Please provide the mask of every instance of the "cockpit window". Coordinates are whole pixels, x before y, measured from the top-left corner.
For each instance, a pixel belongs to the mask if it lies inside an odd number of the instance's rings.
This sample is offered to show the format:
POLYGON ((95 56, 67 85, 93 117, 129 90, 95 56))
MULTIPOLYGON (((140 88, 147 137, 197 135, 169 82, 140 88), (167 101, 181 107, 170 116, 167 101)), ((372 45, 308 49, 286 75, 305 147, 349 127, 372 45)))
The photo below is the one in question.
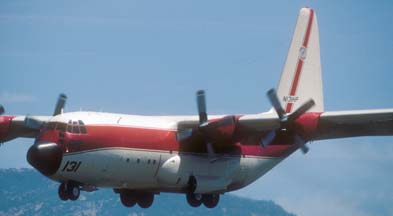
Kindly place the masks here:
POLYGON ((79 130, 78 122, 77 121, 73 121, 72 125, 73 123, 73 128, 72 132, 77 134, 80 133, 80 128, 79 130))
POLYGON ((86 128, 83 122, 83 121, 80 120, 78 121, 80 126, 80 131, 82 134, 86 134, 87 133, 86 128))
POLYGON ((66 127, 66 131, 70 133, 79 134, 86 134, 87 132, 86 128, 83 122, 84 121, 79 120, 77 121, 73 121, 69 120, 68 124, 64 127, 66 127))

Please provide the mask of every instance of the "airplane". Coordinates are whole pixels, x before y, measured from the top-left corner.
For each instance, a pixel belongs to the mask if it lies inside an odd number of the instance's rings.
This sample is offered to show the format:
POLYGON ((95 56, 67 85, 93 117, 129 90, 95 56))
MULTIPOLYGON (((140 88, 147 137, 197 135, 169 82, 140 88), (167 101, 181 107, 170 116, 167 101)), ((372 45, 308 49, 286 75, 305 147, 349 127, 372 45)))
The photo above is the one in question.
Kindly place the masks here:
POLYGON ((26 137, 36 139, 27 152, 27 161, 42 174, 59 183, 58 193, 60 200, 77 200, 81 191, 91 192, 101 188, 110 188, 119 194, 121 203, 128 208, 137 204, 143 209, 151 206, 156 195, 163 193, 175 193, 184 194, 189 206, 196 207, 203 205, 208 208, 216 207, 222 194, 245 187, 258 179, 290 155, 299 149, 304 153, 308 152, 307 142, 329 139, 362 136, 393 136, 393 109, 340 111, 324 112, 318 26, 316 12, 310 8, 302 8, 299 13, 288 54, 277 89, 271 89, 266 93, 272 107, 269 111, 255 114, 207 115, 205 92, 201 90, 197 91, 196 96, 198 115, 188 116, 145 116, 83 111, 75 112, 63 112, 67 98, 63 93, 59 97, 52 116, 23 116, 3 115, 4 107, 0 108, 0 143, 20 137, 26 137))

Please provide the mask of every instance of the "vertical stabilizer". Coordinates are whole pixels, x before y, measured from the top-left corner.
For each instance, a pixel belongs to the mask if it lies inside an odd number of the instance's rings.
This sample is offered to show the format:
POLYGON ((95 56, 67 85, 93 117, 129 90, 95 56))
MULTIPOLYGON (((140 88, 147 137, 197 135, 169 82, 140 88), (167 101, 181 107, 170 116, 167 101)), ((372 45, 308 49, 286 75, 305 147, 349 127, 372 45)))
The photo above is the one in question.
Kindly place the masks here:
POLYGON ((297 109, 301 105, 310 99, 314 99, 316 105, 308 111, 321 112, 324 110, 323 95, 320 58, 319 36, 317 18, 313 9, 309 8, 302 8, 300 11, 286 61, 277 90, 278 96, 285 112, 290 113, 297 109))

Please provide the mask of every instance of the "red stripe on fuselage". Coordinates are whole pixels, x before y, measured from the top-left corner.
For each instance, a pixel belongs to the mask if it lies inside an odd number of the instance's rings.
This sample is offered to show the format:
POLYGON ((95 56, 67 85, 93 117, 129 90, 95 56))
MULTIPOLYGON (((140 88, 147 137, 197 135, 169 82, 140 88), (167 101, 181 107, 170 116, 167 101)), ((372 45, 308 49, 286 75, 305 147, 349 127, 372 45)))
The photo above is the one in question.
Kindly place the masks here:
MULTIPOLYGON (((128 127, 113 125, 86 125, 87 134, 74 134, 66 132, 63 144, 60 143, 58 138, 59 132, 52 130, 47 130, 43 132, 39 139, 39 141, 55 142, 60 144, 64 152, 72 153, 112 148, 124 148, 137 149, 149 151, 186 152, 180 148, 182 144, 177 141, 176 136, 176 131, 171 130, 128 127)), ((292 145, 273 145, 263 148, 256 142, 254 146, 249 144, 245 145, 240 142, 235 144, 236 148, 240 150, 229 154, 240 156, 273 157, 284 157, 296 150, 292 145)), ((187 153, 199 153, 191 151, 187 153)))
MULTIPOLYGON (((65 132, 61 137, 58 130, 43 129, 40 135, 37 139, 37 142, 51 142, 58 143, 66 153, 74 153, 107 149, 112 148, 122 148, 143 151, 155 151, 187 153, 198 153, 207 154, 203 148, 197 148, 204 143, 179 143, 176 138, 177 131, 172 129, 164 129, 124 126, 113 124, 115 125, 86 125, 87 134, 77 134, 65 132), (189 147, 198 147, 196 148, 187 148, 189 147)), ((234 144, 229 154, 237 156, 274 157, 286 157, 298 148, 285 140, 285 134, 281 137, 277 137, 276 142, 266 147, 261 147, 258 142, 258 133, 242 130, 241 125, 236 125, 235 133, 233 137, 238 137, 239 140, 233 140, 234 144)), ((302 115, 297 119, 295 128, 303 137, 312 138, 317 129, 319 117, 321 113, 307 113, 302 115)), ((229 151, 225 150, 219 151, 216 153, 229 151)), ((221 146, 216 146, 218 150, 221 146)))
MULTIPOLYGON (((299 56, 296 68, 294 79, 293 79, 289 94, 291 96, 295 96, 298 85, 300 78, 303 65, 304 62, 303 61, 299 56)), ((310 9, 310 14, 309 18, 305 35, 302 46, 305 48, 307 48, 311 31, 311 28, 313 20, 314 13, 313 9, 310 9)), ((293 103, 289 102, 288 102, 285 110, 288 114, 289 113, 292 111, 293 103)))

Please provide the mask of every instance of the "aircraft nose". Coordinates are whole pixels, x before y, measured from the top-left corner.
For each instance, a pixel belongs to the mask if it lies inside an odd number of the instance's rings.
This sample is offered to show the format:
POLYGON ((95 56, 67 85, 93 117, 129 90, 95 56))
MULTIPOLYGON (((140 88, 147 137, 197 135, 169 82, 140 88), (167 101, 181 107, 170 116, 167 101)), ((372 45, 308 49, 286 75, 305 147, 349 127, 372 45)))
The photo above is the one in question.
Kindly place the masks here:
POLYGON ((43 174, 47 176, 53 175, 57 171, 60 166, 62 160, 63 154, 61 148, 56 143, 48 142, 45 142, 41 143, 37 143, 31 146, 28 151, 27 156, 27 160, 29 163, 31 165, 43 174))

